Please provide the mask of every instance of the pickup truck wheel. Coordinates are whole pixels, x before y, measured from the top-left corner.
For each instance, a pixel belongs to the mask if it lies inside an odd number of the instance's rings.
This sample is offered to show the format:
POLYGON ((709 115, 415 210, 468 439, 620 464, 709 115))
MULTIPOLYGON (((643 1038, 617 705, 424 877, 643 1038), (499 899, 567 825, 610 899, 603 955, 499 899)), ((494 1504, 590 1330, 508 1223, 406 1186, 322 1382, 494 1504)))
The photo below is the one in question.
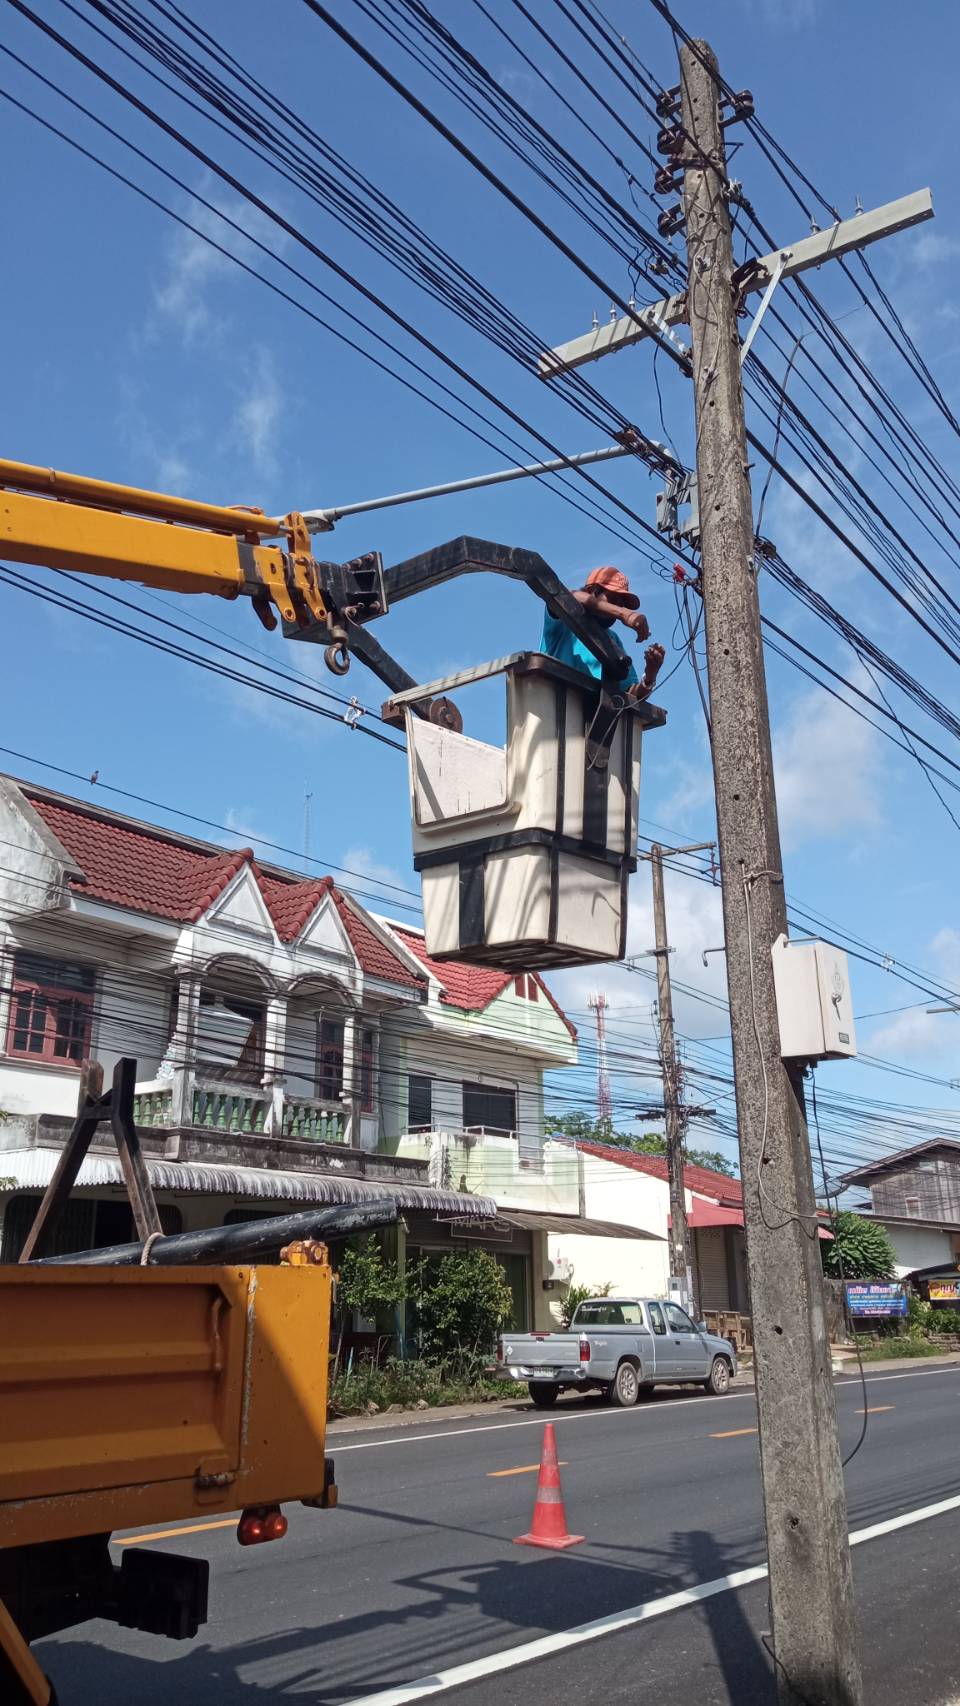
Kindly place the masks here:
POLYGON ((724 1357, 718 1355, 713 1362, 708 1380, 704 1384, 704 1389, 711 1395, 724 1395, 729 1391, 731 1378, 730 1365, 724 1357))
POLYGON ((609 1397, 612 1404, 619 1407, 632 1407, 638 1400, 640 1385, 637 1371, 632 1364, 625 1362, 619 1366, 615 1377, 609 1387, 609 1397))
POLYGON ((559 1393, 559 1388, 555 1385, 544 1382, 533 1381, 528 1383, 529 1396, 535 1407, 544 1409, 550 1408, 556 1403, 559 1393))

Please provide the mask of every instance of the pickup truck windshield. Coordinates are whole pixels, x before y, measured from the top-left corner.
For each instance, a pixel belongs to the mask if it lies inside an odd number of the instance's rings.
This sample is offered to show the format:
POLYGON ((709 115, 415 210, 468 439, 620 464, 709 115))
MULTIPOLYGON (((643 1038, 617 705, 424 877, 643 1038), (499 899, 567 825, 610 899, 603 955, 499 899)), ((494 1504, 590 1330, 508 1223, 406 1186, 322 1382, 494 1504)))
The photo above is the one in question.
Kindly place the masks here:
POLYGON ((597 1326, 632 1325, 643 1326, 642 1310, 637 1302, 618 1302, 596 1301, 581 1304, 575 1314, 571 1325, 576 1327, 597 1326))

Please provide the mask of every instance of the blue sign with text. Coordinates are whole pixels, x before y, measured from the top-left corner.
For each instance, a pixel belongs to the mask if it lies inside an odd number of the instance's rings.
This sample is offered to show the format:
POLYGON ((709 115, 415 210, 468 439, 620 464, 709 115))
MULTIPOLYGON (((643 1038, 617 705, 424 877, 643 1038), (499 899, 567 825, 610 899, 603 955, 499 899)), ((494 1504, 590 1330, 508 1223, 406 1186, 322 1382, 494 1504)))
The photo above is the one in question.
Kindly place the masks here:
POLYGON ((853 1316, 905 1316, 907 1312, 907 1299, 903 1286, 893 1283, 846 1282, 846 1292, 848 1309, 853 1316))

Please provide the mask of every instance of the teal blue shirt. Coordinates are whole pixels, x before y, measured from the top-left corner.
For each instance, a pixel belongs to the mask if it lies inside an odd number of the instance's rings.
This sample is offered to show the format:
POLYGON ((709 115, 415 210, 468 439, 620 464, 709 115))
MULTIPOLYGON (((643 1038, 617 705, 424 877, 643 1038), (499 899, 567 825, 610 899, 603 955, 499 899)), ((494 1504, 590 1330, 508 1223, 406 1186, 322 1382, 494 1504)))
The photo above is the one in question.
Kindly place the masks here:
MULTIPOLYGON (((554 617, 545 609, 543 628, 540 645, 541 652, 555 658, 563 664, 599 679, 602 674, 602 666, 591 650, 576 636, 563 620, 554 617)), ((627 687, 635 684, 639 681, 636 671, 630 664, 627 674, 621 679, 620 686, 627 687)))

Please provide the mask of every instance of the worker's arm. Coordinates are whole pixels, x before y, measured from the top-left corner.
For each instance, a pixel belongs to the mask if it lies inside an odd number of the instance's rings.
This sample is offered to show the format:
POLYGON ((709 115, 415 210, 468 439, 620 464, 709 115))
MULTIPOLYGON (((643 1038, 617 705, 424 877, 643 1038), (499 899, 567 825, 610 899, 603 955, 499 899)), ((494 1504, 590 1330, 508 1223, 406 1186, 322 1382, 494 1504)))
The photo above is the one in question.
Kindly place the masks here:
POLYGON ((646 618, 641 611, 628 609, 622 605, 606 598, 601 590, 590 589, 574 589, 571 596, 587 611, 602 618, 621 622, 635 633, 637 641, 641 642, 649 638, 649 625, 646 618))
POLYGON ((659 671, 665 659, 665 648, 657 643, 647 647, 645 655, 645 671, 642 679, 631 686, 628 691, 628 697, 639 702, 646 700, 654 689, 659 671))

